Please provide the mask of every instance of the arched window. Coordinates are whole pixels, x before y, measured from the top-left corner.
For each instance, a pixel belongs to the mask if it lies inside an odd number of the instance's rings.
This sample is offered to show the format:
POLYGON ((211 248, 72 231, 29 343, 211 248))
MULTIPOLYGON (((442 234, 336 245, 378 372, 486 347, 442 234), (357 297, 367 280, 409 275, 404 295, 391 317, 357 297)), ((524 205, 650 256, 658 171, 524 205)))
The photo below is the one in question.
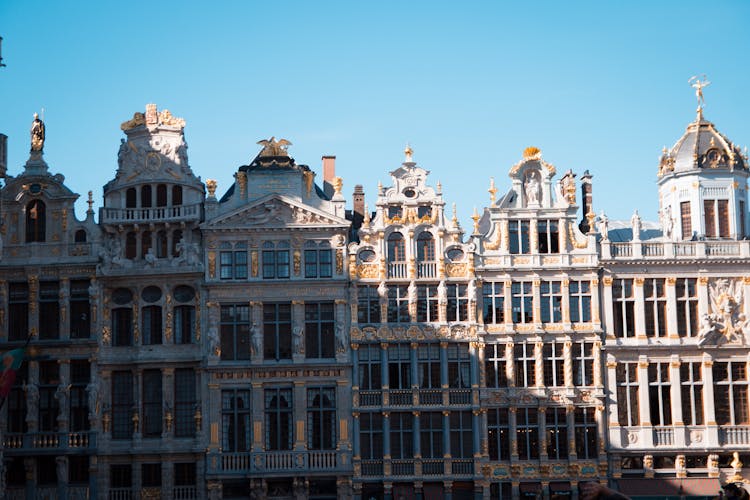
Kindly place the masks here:
POLYGON ((182 205, 183 201, 183 194, 182 187, 178 185, 176 185, 172 187, 172 205, 175 206, 182 205))
POLYGON ((149 252, 152 246, 152 233, 149 231, 144 231, 141 236, 141 257, 145 257, 149 252))
POLYGON ((398 232, 394 232, 388 237, 387 246, 387 256, 389 262, 403 262, 406 260, 404 239, 402 234, 398 232))
POLYGON ((163 207, 167 205, 167 190, 166 185, 162 184, 158 184, 156 191, 156 207, 163 207))
POLYGON ((427 232, 421 232, 417 239, 417 260, 421 262, 430 261, 435 261, 435 251, 434 240, 431 233, 427 232))
POLYGON ((85 230, 81 229, 80 229, 75 232, 75 234, 74 239, 75 243, 85 243, 87 240, 87 235, 85 230))
POLYGON ((33 200, 26 206, 26 242, 44 242, 46 239, 46 208, 44 202, 40 200, 33 200))
POLYGON ((128 259, 135 259, 137 252, 137 240, 135 232, 128 232, 126 238, 125 257, 128 259))
POLYGON ((152 189, 150 185, 146 185, 141 187, 141 206, 147 208, 152 206, 152 189))
POLYGON ((136 206, 136 192, 135 188, 128 188, 126 192, 126 208, 135 208, 136 206))

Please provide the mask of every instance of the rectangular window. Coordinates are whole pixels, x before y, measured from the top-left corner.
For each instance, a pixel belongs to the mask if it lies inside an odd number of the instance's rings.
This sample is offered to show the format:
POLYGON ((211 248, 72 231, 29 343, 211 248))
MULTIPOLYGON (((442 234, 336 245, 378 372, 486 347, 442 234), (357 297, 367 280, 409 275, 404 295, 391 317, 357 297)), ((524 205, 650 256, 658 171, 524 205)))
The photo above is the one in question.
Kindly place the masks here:
POLYGON ((532 387, 536 386, 535 369, 534 344, 522 342, 514 345, 515 377, 515 387, 532 387))
POLYGON ((141 311, 142 319, 142 331, 143 345, 157 345, 162 343, 162 310, 161 306, 144 306, 141 311))
POLYGON ((279 242, 275 245, 271 242, 267 242, 263 244, 262 258, 263 260, 263 279, 288 279, 290 276, 290 267, 289 242, 279 242))
POLYGON ((438 322, 438 297, 437 286, 433 285, 417 285, 417 322, 438 322))
POLYGON ((114 464, 110 466, 110 488, 132 488, 132 466, 129 464, 114 464))
POLYGON ((509 249, 511 254, 526 254, 530 253, 530 220, 511 220, 509 223, 509 249))
POLYGON ((252 427, 251 416, 251 402, 249 390, 233 389, 222 391, 222 450, 229 452, 246 452, 251 450, 251 431, 252 427))
POLYGON ((454 388, 471 388, 469 346, 465 343, 452 343, 447 346, 447 350, 449 387, 454 388))
POLYGON ((729 215, 728 200, 717 200, 717 211, 718 219, 719 237, 724 238, 729 238, 730 234, 730 226, 729 215))
POLYGON ((692 238, 693 234, 691 216, 691 210, 689 201, 680 202, 681 223, 682 235, 682 239, 686 240, 692 238))
POLYGON ((437 344, 425 344, 417 346, 417 354, 419 385, 420 388, 430 388, 437 389, 441 388, 441 378, 440 346, 437 344))
POLYGON ((250 309, 248 305, 238 304, 233 305, 221 305, 220 325, 221 339, 221 360, 243 360, 250 359, 250 309))
POLYGON ((173 324, 174 338, 175 344, 188 344, 192 343, 195 336, 195 307, 188 305, 174 306, 173 324))
POLYGON ((426 412, 424 411, 419 414, 420 430, 420 445, 422 458, 431 459, 443 459, 443 416, 442 412, 426 412))
POLYGON ((377 345, 360 345, 357 352, 359 362, 358 366, 359 376, 359 386, 360 390, 381 390, 382 384, 381 347, 377 345))
POLYGON ((590 386, 594 385, 594 365, 593 342, 573 342, 572 347, 573 377, 573 384, 578 387, 583 386, 590 386))
POLYGON ((336 434, 335 430, 336 422, 336 410, 335 387, 325 387, 321 388, 307 388, 307 421, 308 443, 309 449, 318 450, 332 450, 336 448, 336 434))
POLYGON ((112 374, 112 438, 115 439, 131 439, 133 431, 132 413, 133 409, 133 376, 131 372, 127 371, 114 371, 112 374))
POLYGON ((219 268, 220 279, 224 280, 237 279, 247 279, 248 275, 247 268, 247 250, 241 250, 239 251, 224 251, 220 252, 220 264, 219 268))
POLYGON ((26 404, 26 395, 24 390, 24 386, 28 381, 28 363, 23 363, 16 374, 16 381, 12 387, 6 401, 8 407, 7 420, 7 432, 12 433, 23 433, 27 432, 27 428, 26 415, 27 411, 26 404))
POLYGON ((715 200, 704 200, 704 209, 705 231, 705 236, 709 238, 715 238, 717 235, 716 229, 716 225, 715 200))
POLYGON ((514 282, 511 286, 513 323, 518 324, 533 323, 533 291, 531 282, 514 282))
POLYGON ((562 296, 561 283, 558 281, 542 281, 540 288, 541 306, 541 319, 542 323, 560 323, 562 320, 562 296))
POLYGON ((694 278, 679 278, 676 282, 677 314, 678 328, 678 335, 681 337, 688 337, 697 336, 699 332, 698 321, 698 311, 697 280, 694 278))
POLYGON ((669 378, 669 363, 650 363, 648 367, 649 389, 649 397, 650 417, 652 425, 657 426, 664 426, 671 425, 672 421, 671 412, 671 384, 669 378))
POLYGON ((750 418, 748 402, 748 386, 747 361, 732 361, 730 362, 715 362, 713 367, 714 389, 714 403, 716 411, 716 417, 718 425, 750 425, 750 418))
POLYGON ((388 356, 389 385, 390 389, 411 389, 411 373, 410 350, 409 344, 391 344, 387 350, 388 356))
POLYGON ((195 415, 195 411, 197 403, 195 373, 192 368, 177 368, 174 373, 174 399, 175 437, 194 437, 196 432, 195 415))
POLYGON ((305 354, 307 359, 316 358, 332 358, 335 356, 334 343, 334 306, 333 302, 325 302, 321 303, 305 303, 305 354))
POLYGON ((60 308, 59 303, 60 286, 58 281, 52 281, 48 282, 39 282, 39 339, 59 339, 60 308))
POLYGON ((549 459, 556 460, 566 460, 568 457, 568 448, 566 412, 566 408, 548 408, 546 412, 546 446, 549 459))
POLYGON ((746 235, 746 213, 745 204, 744 200, 739 200, 739 213, 740 219, 739 228, 737 232, 739 234, 737 235, 738 239, 744 238, 746 235))
POLYGON ((665 284, 665 278, 648 278, 644 280, 644 309, 645 315, 646 335, 652 337, 665 337, 667 334, 667 323, 666 314, 667 302, 665 284))
POLYGON ((305 263, 305 278, 330 278, 332 275, 332 249, 319 249, 311 250, 309 249, 304 251, 305 263))
POLYGON ((538 234, 538 250, 540 254, 555 254, 559 253, 559 239, 558 222, 554 220, 541 220, 537 222, 538 234))
POLYGON ((358 323, 363 324, 380 323, 381 319, 380 308, 380 299, 377 287, 364 285, 357 288, 358 311, 357 316, 358 323))
POLYGON ((447 307, 446 311, 447 317, 447 322, 467 321, 468 317, 468 296, 467 285, 448 284, 447 287, 447 307))
POLYGON ((618 363, 616 367, 617 394, 618 416, 620 426, 635 426, 640 425, 637 372, 637 362, 625 362, 623 363, 618 363))
POLYGON ((195 486, 197 483, 197 478, 196 463, 174 463, 174 483, 176 487, 189 486, 195 486))
POLYGON ((127 307, 128 308, 114 308, 112 311, 112 337, 114 342, 114 346, 133 346, 133 319, 132 321, 133 312, 131 308, 127 307))
POLYGON ((563 344, 559 342, 547 342, 543 346, 544 383, 546 387, 559 387, 565 385, 564 376, 564 365, 563 344))
POLYGON ((263 304, 264 330, 264 359, 273 360, 292 359, 292 353, 291 303, 283 303, 279 304, 263 304))
POLYGON ((635 336, 635 326, 634 307, 635 301, 633 283, 633 279, 614 279, 612 290, 613 296, 613 311, 615 336, 619 338, 635 336))
POLYGON ((58 399, 54 396, 60 383, 59 370, 59 364, 55 361, 44 361, 39 363, 39 404, 38 425, 40 431, 57 431, 58 427, 57 419, 59 411, 58 399))
POLYGON ((79 485, 84 486, 89 482, 90 472, 90 464, 88 456, 77 456, 73 455, 68 457, 69 463, 69 473, 68 477, 70 485, 79 485))
POLYGON ((682 412, 683 422, 687 425, 703 425, 704 421, 703 416, 703 400, 702 393, 703 389, 702 370, 702 362, 682 362, 680 366, 680 373, 682 412))
POLYGON ((503 460, 510 460, 510 434, 508 408, 489 408, 487 412, 488 445, 489 457, 492 461, 503 460))
POLYGON ((89 292, 90 280, 70 280, 70 299, 69 303, 70 315, 70 337, 76 339, 89 338, 91 330, 90 321, 90 301, 89 292))
POLYGON ((589 281, 584 281, 572 280, 569 284, 570 317, 572 323, 586 323, 591 322, 591 290, 589 281))
POLYGON ((407 323, 411 321, 408 306, 409 302, 408 293, 408 286, 403 286, 396 285, 388 287, 388 322, 393 323, 407 323))
POLYGON ((598 440, 597 425, 595 419, 595 409, 590 407, 585 408, 575 408, 575 431, 576 453, 578 459, 592 459, 597 457, 598 453, 598 440))
POLYGON ((142 413, 143 417, 142 426, 142 431, 143 437, 160 437, 162 432, 162 409, 163 405, 162 390, 162 377, 161 370, 144 370, 142 376, 142 413))
POLYGON ((536 408, 518 408, 516 412, 517 418, 517 441, 519 460, 537 460, 539 457, 539 440, 538 417, 538 412, 536 408))
POLYGON ((484 349, 485 371, 485 379, 487 387, 495 388, 508 387, 507 367, 506 348, 506 344, 487 344, 484 349))
POLYGON ((413 431, 414 417, 411 412, 391 412, 389 421, 390 421, 391 458, 398 460, 411 460, 414 458, 413 437, 413 431))
POLYGON ((505 322, 504 313, 504 290, 505 286, 504 282, 485 282, 483 285, 483 319, 485 324, 502 324, 505 322))
POLYGON ((473 447, 472 438, 473 434, 472 415, 472 411, 451 411, 449 416, 451 456, 455 458, 472 458, 473 454, 473 447))
POLYGON ((29 296, 28 283, 9 283, 9 289, 8 308, 9 308, 8 331, 8 341, 25 340, 28 335, 29 296))
POLYGON ((149 463, 145 464, 142 464, 142 487, 160 487, 162 478, 162 470, 161 463, 149 463))
POLYGON ((292 402, 292 390, 285 388, 264 389, 265 405, 266 431, 266 450, 276 451, 285 450, 291 450, 293 438, 292 433, 292 413, 293 409, 292 402))
POLYGON ((361 458, 365 460, 382 460, 383 456, 383 435, 382 414, 380 410, 376 412, 362 412, 360 415, 360 444, 361 458))
MULTIPOLYGON (((69 394, 70 399, 69 418, 71 431, 84 431, 89 430, 90 426, 88 416, 89 412, 87 386, 90 381, 90 363, 86 360, 71 360, 70 365, 70 380, 71 382, 69 394)), ((95 408, 90 410, 94 412, 95 408)))

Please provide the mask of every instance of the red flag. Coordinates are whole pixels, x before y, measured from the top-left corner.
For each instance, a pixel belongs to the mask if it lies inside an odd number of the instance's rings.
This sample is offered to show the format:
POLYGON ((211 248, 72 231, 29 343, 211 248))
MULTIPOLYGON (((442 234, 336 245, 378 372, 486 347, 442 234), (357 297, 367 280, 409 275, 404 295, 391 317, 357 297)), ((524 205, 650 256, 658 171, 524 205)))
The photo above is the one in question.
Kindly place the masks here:
POLYGON ((0 397, 6 398, 10 392, 16 378, 16 372, 21 366, 23 360, 25 349, 23 348, 19 348, 7 352, 3 354, 1 359, 3 372, 0 375, 0 397))

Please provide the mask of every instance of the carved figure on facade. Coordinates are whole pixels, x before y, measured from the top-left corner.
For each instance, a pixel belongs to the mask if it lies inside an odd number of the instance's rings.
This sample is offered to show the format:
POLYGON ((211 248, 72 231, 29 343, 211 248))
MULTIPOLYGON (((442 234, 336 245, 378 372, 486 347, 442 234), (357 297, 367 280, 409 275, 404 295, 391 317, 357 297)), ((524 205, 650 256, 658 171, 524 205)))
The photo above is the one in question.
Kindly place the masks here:
POLYGON ((671 206, 666 206, 659 212, 659 216, 662 233, 666 238, 671 238, 674 226, 674 221, 672 217, 671 206))
POLYGON ((346 353, 348 343, 346 337, 346 332, 345 323, 343 315, 339 315, 336 321, 335 341, 336 345, 336 353, 341 354, 346 353))
POLYGON ((439 305, 443 305, 447 304, 447 288, 445 282, 446 281, 440 281, 440 282, 437 289, 438 301, 439 305))
POLYGON ((88 400, 89 416, 90 420, 95 421, 101 410, 101 399, 103 395, 102 388, 103 381, 101 377, 97 377, 86 386, 86 390, 88 394, 88 400))
POLYGON ((541 183, 539 178, 540 176, 539 172, 533 170, 526 173, 524 184, 527 206, 532 205, 537 205, 540 203, 541 195, 541 183))
POLYGON ((292 332, 293 334, 292 343, 293 354, 304 354, 304 327, 295 327, 292 332))
POLYGON ((248 221, 252 224, 260 224, 267 223, 274 220, 283 221, 280 215, 280 208, 273 200, 268 202, 264 203, 252 213, 247 216, 248 221))
POLYGON ((632 234, 633 240, 640 240, 640 238, 642 227, 642 222, 639 214, 636 209, 631 218, 631 222, 632 234))
POLYGON ((25 392, 27 409, 26 416, 26 422, 36 421, 38 413, 39 401, 39 390, 37 385, 33 382, 21 386, 25 392))
POLYGON ((598 230, 601 236, 602 240, 608 240, 608 219, 603 210, 598 219, 598 230))
POLYGON ((743 285, 741 280, 718 279, 709 286, 709 301, 710 313, 704 314, 701 320, 701 327, 698 344, 703 345, 712 344, 718 346, 728 342, 738 341, 744 343, 746 332, 750 323, 743 311, 743 285))
POLYGON ((260 355, 262 352, 262 332, 260 328, 257 323, 253 322, 250 332, 251 334, 251 356, 260 355))
POLYGON ((562 195, 568 204, 576 204, 576 193, 575 174, 570 170, 560 179, 560 190, 562 195))
POLYGON ((71 385, 58 385, 56 390, 54 394, 54 398, 58 401, 59 414, 58 418, 63 417, 61 418, 67 419, 67 415, 69 414, 69 398, 68 396, 71 385))

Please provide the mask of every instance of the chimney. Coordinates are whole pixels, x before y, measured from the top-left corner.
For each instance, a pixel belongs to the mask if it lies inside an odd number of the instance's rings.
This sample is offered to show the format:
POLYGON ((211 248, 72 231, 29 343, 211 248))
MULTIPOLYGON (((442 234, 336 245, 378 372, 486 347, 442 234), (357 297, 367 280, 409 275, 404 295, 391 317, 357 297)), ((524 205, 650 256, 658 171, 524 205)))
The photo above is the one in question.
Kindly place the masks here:
POLYGON ((7 171, 7 136, 3 134, 0 134, 0 178, 5 178, 7 171))
POLYGON ((354 186, 352 202, 353 211, 352 209, 352 233, 356 235, 357 230, 360 228, 364 219, 365 201, 365 196, 362 185, 360 184, 354 186))
POLYGON ((322 156, 323 176, 323 186, 324 192, 328 198, 333 198, 334 190, 332 182, 335 177, 335 156, 322 156))
POLYGON ((592 176, 587 169, 581 177, 581 192, 582 214, 582 219, 579 225, 580 230, 586 235, 590 231, 588 214, 593 212, 592 176))

